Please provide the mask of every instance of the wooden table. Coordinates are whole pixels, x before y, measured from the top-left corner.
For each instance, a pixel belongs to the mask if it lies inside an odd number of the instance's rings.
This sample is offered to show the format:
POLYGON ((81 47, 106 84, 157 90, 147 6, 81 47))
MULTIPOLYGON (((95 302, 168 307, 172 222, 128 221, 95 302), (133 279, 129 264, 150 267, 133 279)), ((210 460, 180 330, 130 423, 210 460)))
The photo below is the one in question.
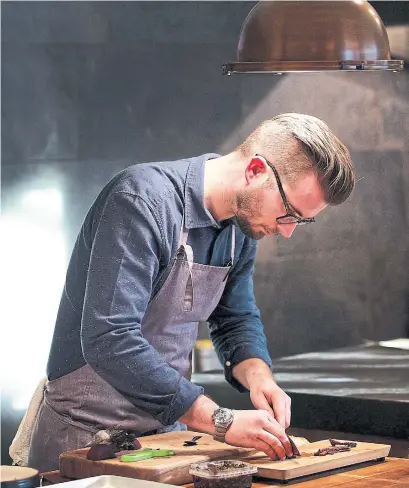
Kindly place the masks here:
POLYGON ((276 482, 271 482, 263 480, 254 482, 251 488, 264 488, 268 486, 278 486, 276 485, 286 486, 293 485, 298 488, 333 488, 337 487, 348 488, 402 488, 404 487, 409 488, 409 459, 393 458, 387 458, 385 462, 378 464, 364 467, 345 472, 334 474, 327 476, 321 476, 310 480, 286 485, 276 482))
MULTIPOLYGON (((257 480, 253 483, 252 488, 265 488, 269 486, 288 486, 293 485, 298 488, 385 488, 409 488, 409 459, 397 458, 386 458, 385 462, 378 464, 363 467, 345 472, 340 472, 326 476, 322 474, 318 477, 305 481, 297 482, 293 482, 286 485, 272 480, 257 480)), ((47 485, 69 481, 69 479, 60 477, 58 470, 53 472, 43 473, 44 481, 43 485, 47 485)), ((187 484, 185 488, 193 488, 193 484, 187 484)))

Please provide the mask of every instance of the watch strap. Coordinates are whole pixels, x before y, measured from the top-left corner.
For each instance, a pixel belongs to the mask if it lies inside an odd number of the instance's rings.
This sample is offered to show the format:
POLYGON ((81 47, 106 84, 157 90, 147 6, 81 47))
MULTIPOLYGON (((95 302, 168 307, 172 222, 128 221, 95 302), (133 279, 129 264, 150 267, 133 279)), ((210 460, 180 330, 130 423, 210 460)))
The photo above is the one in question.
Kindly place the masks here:
MULTIPOLYGON (((225 439, 226 433, 229 428, 233 422, 234 418, 233 410, 227 409, 231 411, 232 415, 230 422, 226 424, 217 422, 217 421, 214 415, 213 419, 215 427, 215 432, 213 436, 213 439, 219 442, 225 442, 225 439)), ((214 412, 217 412, 218 408, 217 410, 214 412)))
POLYGON ((220 426, 215 426, 215 432, 213 437, 214 439, 215 440, 219 442, 225 442, 225 436, 227 431, 227 427, 222 426, 218 425, 220 426))

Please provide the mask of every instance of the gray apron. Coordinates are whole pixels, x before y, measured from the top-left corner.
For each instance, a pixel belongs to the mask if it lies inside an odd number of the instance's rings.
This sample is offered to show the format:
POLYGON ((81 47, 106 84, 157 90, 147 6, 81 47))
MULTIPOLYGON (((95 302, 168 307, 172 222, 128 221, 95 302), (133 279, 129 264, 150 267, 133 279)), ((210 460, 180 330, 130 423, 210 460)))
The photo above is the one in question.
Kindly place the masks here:
MULTIPOLYGON (((97 374, 88 364, 56 380, 47 381, 43 401, 40 407, 31 439, 28 464, 41 472, 58 469, 60 452, 84 447, 98 430, 109 428, 129 429, 141 435, 150 431, 163 432, 173 430, 185 430, 186 426, 178 422, 172 426, 165 426, 149 414, 137 408, 97 374)), ((189 379, 191 372, 191 353, 196 340, 199 321, 206 321, 217 305, 223 293, 229 272, 234 261, 235 239, 235 230, 232 224, 231 261, 227 266, 213 266, 194 263, 193 250, 187 243, 188 232, 182 219, 179 248, 171 265, 171 269, 163 285, 150 303, 141 324, 142 334, 159 353, 167 364, 189 379)))

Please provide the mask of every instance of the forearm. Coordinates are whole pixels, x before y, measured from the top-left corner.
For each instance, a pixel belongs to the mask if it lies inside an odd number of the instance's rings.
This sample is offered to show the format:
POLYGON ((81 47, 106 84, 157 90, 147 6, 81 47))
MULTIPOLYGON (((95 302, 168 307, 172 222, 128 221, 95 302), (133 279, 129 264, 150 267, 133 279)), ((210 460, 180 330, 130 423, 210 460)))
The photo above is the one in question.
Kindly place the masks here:
POLYGON ((203 388, 189 381, 168 365, 154 348, 138 334, 119 329, 116 336, 109 332, 100 337, 95 337, 88 327, 83 337, 83 346, 84 356, 87 362, 94 370, 99 375, 131 403, 143 411, 148 413, 164 425, 170 425, 177 421, 197 399, 203 392, 203 388))
POLYGON ((266 339, 260 317, 260 312, 255 303, 252 278, 256 251, 256 246, 251 239, 245 239, 242 250, 233 270, 230 274, 221 301, 208 319, 211 338, 221 363, 224 367, 226 380, 236 389, 241 392, 246 391, 246 386, 233 374, 233 370, 241 363, 251 359, 258 359, 272 368, 271 359, 268 352, 266 339))
POLYGON ((273 375, 269 365, 264 361, 260 359, 256 358, 251 358, 241 362, 234 367, 232 372, 234 377, 245 387, 250 390, 252 386, 257 383, 265 381, 267 379, 274 381, 273 375))
POLYGON ((204 395, 200 395, 190 408, 179 420, 189 426, 190 428, 213 435, 215 431, 212 415, 219 406, 209 398, 204 395))

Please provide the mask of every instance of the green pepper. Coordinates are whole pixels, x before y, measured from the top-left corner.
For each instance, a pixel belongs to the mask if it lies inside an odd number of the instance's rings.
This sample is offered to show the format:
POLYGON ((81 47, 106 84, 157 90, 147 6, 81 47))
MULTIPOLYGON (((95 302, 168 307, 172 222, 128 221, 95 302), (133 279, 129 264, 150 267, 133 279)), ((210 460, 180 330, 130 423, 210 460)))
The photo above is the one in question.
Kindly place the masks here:
POLYGON ((162 457, 171 456, 175 454, 174 451, 163 449, 155 449, 157 450, 152 450, 152 456, 155 457, 162 457))
POLYGON ((154 457, 162 457, 174 455, 174 451, 163 449, 155 449, 145 448, 144 450, 132 453, 126 454, 120 456, 120 460, 123 462, 135 462, 143 460, 150 459, 154 457))

